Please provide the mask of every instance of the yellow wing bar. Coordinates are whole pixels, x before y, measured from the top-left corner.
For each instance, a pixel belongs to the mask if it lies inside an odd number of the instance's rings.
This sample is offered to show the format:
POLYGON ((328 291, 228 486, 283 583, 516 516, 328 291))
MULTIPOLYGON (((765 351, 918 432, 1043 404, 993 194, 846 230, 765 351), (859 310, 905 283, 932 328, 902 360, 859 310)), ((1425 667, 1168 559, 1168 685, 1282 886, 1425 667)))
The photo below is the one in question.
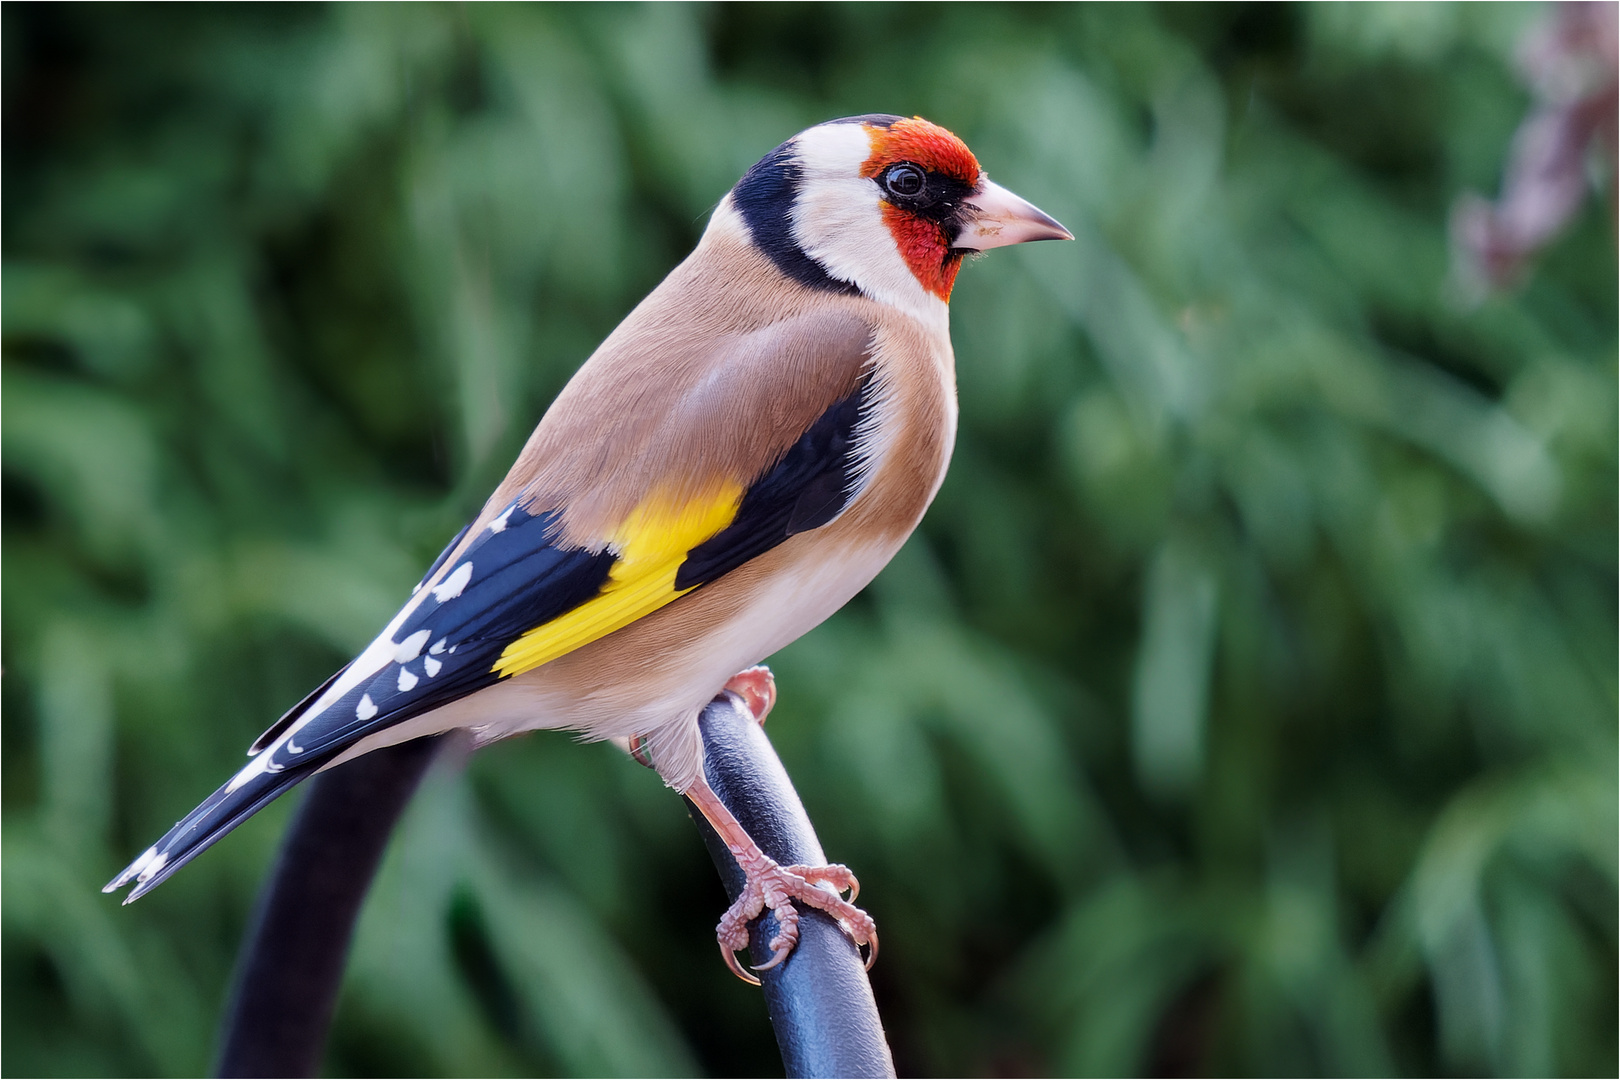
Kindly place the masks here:
POLYGON ((526 632, 506 647, 491 670, 500 677, 510 677, 540 666, 619 629, 663 607, 692 589, 677 590, 674 584, 677 572, 690 550, 719 533, 734 521, 744 490, 740 485, 727 482, 707 498, 676 500, 656 496, 643 503, 608 542, 617 559, 600 594, 563 615, 526 632))

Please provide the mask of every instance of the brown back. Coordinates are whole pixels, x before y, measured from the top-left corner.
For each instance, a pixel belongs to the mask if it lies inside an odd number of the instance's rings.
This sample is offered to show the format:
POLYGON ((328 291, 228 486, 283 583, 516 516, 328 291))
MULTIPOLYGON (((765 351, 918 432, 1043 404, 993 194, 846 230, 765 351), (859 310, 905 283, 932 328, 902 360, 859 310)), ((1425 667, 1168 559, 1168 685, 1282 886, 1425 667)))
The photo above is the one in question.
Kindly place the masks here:
POLYGON ((549 409, 481 516, 490 518, 521 493, 530 512, 561 511, 564 542, 595 548, 652 494, 677 502, 710 494, 725 481, 744 488, 775 464, 825 410, 852 391, 870 360, 874 315, 870 301, 810 290, 787 279, 758 250, 735 235, 712 233, 635 309, 573 377, 549 409))

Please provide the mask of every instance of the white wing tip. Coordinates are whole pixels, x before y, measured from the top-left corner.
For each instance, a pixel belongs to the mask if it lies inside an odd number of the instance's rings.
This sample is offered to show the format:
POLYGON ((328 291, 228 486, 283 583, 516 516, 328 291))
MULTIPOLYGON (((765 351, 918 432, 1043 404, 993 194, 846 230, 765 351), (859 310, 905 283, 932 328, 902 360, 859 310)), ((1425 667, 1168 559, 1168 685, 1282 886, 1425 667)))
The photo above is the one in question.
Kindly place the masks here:
POLYGON ((157 847, 153 846, 149 848, 143 853, 102 889, 103 894, 112 893, 140 877, 158 857, 157 847))

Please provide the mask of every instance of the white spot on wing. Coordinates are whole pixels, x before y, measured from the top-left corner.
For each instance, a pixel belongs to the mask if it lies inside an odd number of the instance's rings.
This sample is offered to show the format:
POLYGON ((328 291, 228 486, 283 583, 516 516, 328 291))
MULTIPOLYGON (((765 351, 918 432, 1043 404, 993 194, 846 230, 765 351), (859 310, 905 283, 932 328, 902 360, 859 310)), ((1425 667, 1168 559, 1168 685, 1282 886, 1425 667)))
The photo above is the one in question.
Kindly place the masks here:
POLYGON ((500 533, 507 527, 510 516, 515 508, 515 504, 505 509, 500 515, 491 521, 488 527, 491 533, 500 533))
MULTIPOLYGON (((392 637, 425 598, 419 595, 399 611, 380 635, 343 671, 339 677, 289 729, 289 734, 300 729, 363 683, 377 675, 391 661, 399 646, 392 637)), ((262 769, 255 769, 245 770, 230 782, 230 790, 235 790, 262 769)), ((253 760, 262 761, 268 759, 269 754, 260 754, 253 760)))
POLYGON ((359 720, 369 720, 378 714, 378 708, 372 701, 368 694, 365 694, 356 707, 356 715, 359 720))
POLYGON ((473 564, 469 561, 462 564, 442 582, 433 588, 433 592, 438 601, 442 603, 450 599, 460 596, 472 577, 473 564))
POLYGON ((399 691, 404 692, 408 691, 415 687, 419 680, 417 676, 406 668, 402 666, 399 671, 398 678, 398 687, 399 691))
POLYGON ((399 643, 394 655, 395 662, 402 664, 407 663, 419 656, 432 633, 427 629, 421 629, 411 634, 399 643))
POLYGON ((430 678, 436 675, 440 670, 442 666, 441 662, 430 656, 424 659, 424 666, 426 673, 430 678))
POLYGON ((435 655, 442 654, 445 650, 447 639, 441 637, 429 650, 430 654, 435 655))
POLYGON ((167 854, 157 856, 144 866, 137 878, 138 883, 144 883, 162 869, 169 859, 167 854))

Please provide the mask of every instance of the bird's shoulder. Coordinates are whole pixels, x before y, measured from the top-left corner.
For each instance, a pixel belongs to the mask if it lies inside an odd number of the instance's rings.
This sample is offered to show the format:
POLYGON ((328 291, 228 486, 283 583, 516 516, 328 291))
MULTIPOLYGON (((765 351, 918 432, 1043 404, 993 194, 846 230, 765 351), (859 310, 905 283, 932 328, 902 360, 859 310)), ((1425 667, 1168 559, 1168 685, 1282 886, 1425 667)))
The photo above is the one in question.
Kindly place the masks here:
POLYGON ((870 370, 881 313, 869 300, 809 290, 785 277, 755 250, 707 251, 702 247, 631 313, 574 376, 547 411, 485 512, 496 512, 521 494, 531 510, 560 512, 566 536, 583 544, 603 538, 652 497, 674 503, 703 498, 718 488, 746 489, 775 465, 834 407, 851 397, 870 370))

